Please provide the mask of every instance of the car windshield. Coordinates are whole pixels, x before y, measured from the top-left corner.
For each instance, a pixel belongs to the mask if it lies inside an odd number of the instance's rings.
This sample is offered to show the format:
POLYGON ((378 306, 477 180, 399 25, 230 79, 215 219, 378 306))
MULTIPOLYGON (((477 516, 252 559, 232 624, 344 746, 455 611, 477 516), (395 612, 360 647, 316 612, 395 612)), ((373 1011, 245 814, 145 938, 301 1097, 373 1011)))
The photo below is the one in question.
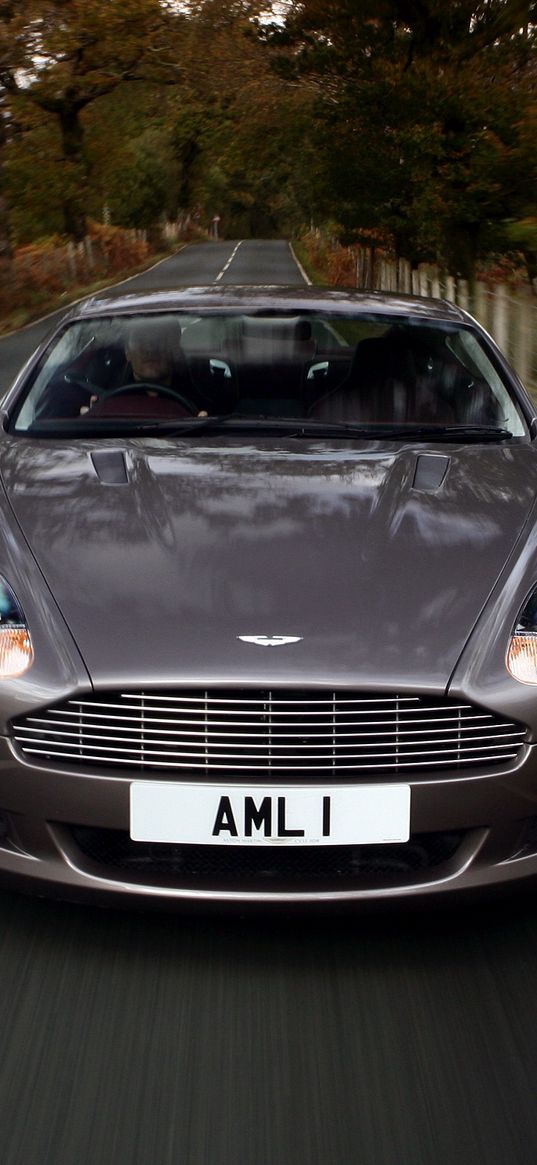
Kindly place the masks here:
POLYGON ((399 433, 420 425, 423 431, 483 430, 521 438, 527 431, 519 409, 473 327, 420 319, 309 312, 217 312, 203 315, 185 312, 99 317, 69 323, 43 354, 10 421, 10 431, 38 436, 131 432, 153 426, 195 433, 200 427, 200 418, 232 424, 292 430, 294 421, 312 431, 344 432, 391 427, 399 433))

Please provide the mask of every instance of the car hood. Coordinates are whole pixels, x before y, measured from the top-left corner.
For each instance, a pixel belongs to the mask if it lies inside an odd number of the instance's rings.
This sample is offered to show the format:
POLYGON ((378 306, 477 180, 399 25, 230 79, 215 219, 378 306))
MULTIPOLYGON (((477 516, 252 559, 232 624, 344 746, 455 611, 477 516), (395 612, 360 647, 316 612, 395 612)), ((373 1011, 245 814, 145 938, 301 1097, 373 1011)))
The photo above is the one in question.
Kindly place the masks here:
POLYGON ((190 442, 159 439, 60 443, 7 439, 0 455, 0 471, 15 515, 97 686, 124 684, 329 684, 370 688, 445 689, 459 655, 527 519, 536 494, 535 456, 530 445, 451 446, 440 453, 417 446, 260 440, 248 445, 230 438, 190 442), (245 641, 242 637, 291 637, 298 641, 276 646, 245 641))

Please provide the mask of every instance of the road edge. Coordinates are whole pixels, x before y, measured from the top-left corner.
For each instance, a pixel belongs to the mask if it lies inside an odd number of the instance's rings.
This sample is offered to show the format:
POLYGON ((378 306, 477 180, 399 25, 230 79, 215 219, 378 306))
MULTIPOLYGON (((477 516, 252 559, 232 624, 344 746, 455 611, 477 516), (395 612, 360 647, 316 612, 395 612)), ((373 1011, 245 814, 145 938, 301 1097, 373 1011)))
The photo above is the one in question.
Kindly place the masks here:
POLYGON ((294 250, 294 248, 291 242, 289 242, 288 245, 294 260, 306 284, 311 286, 313 281, 311 280, 297 256, 294 250))

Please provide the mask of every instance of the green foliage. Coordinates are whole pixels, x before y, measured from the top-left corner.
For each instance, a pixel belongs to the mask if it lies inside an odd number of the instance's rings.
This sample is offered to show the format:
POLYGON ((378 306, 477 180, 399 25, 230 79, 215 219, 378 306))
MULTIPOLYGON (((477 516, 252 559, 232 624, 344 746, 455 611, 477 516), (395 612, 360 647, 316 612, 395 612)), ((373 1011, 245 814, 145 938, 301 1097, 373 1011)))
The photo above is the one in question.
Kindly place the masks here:
POLYGON ((83 111, 125 83, 151 79, 161 85, 177 82, 177 65, 169 51, 168 36, 183 19, 157 0, 45 0, 41 4, 31 0, 20 0, 17 4, 6 2, 0 10, 0 87, 19 105, 37 108, 55 119, 62 143, 62 206, 65 231, 78 241, 85 235, 90 166, 86 149, 83 111))
POLYGON ((64 224, 63 213, 64 178, 60 137, 50 125, 46 117, 37 115, 32 110, 32 118, 19 121, 19 132, 6 151, 4 174, 4 187, 10 207, 10 218, 12 241, 15 246, 62 233, 64 224))
POLYGON ((157 155, 142 147, 137 150, 132 150, 130 160, 119 169, 110 183, 107 200, 113 222, 123 227, 143 229, 149 227, 159 218, 166 201, 166 169, 157 155))
POLYGON ((424 0, 419 5, 403 0, 356 4, 353 0, 336 0, 328 7, 319 0, 306 0, 290 9, 284 30, 274 28, 268 36, 280 71, 317 89, 316 113, 326 189, 333 195, 333 208, 348 232, 368 225, 390 229, 402 253, 413 259, 443 259, 462 274, 471 277, 484 228, 508 215, 530 195, 535 183, 535 162, 523 135, 524 114, 531 102, 536 30, 531 20, 532 5, 512 0, 491 0, 484 6, 462 0, 446 5, 437 0, 424 0))
POLYGON ((341 243, 381 230, 394 241, 398 251, 413 261, 444 261, 454 270, 471 277, 477 258, 488 250, 519 245, 530 254, 530 243, 502 231, 504 222, 522 223, 537 212, 535 142, 537 107, 534 96, 536 5, 522 0, 451 0, 330 0, 305 0, 285 6, 286 20, 267 26, 265 5, 249 0, 195 0, 184 6, 153 0, 7 0, 0 7, 0 101, 7 102, 6 143, 0 142, 0 187, 9 202, 13 242, 27 242, 57 231, 81 239, 89 217, 101 219, 105 205, 116 225, 147 228, 165 215, 207 226, 216 212, 227 236, 296 234, 312 223, 337 219, 341 243))
POLYGON ((535 251, 537 254, 537 216, 532 216, 519 221, 508 224, 506 228, 506 233, 512 244, 517 246, 522 250, 535 251))

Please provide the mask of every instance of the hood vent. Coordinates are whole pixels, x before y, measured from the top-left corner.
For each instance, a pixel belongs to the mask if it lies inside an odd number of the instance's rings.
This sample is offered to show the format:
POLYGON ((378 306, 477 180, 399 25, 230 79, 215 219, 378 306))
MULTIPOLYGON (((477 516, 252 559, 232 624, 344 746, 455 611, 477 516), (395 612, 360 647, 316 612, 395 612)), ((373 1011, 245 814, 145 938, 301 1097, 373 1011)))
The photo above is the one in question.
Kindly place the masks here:
POLYGON ((434 491, 440 488, 446 476, 450 462, 450 458, 444 455, 430 454, 422 454, 418 456, 412 488, 423 491, 434 491))
POLYGON ((92 452, 91 459, 97 475, 102 483, 106 485, 123 485, 128 484, 128 478, 124 453, 120 450, 106 449, 92 452))

